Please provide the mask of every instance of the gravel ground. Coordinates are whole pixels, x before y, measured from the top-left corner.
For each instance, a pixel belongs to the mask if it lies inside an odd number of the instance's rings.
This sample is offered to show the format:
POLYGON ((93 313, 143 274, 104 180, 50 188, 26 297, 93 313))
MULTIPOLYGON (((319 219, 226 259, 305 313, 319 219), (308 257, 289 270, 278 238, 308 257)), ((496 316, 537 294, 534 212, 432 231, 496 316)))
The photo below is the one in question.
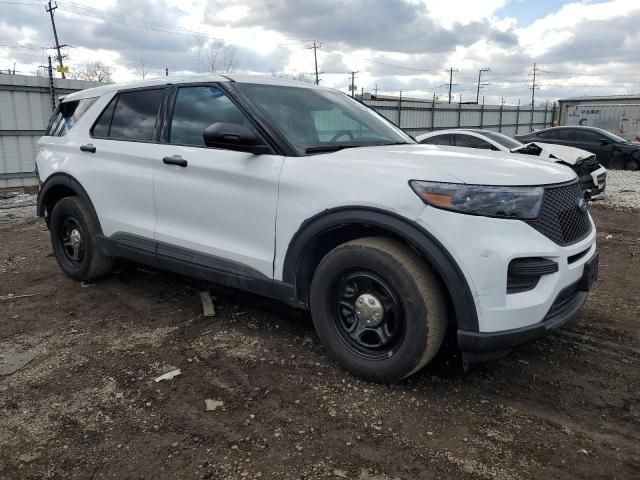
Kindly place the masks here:
POLYGON ((19 190, 0 190, 0 224, 4 223, 8 223, 16 220, 29 218, 36 216, 36 209, 35 205, 38 197, 34 194, 25 193, 19 190))
POLYGON ((594 206, 608 207, 616 209, 623 209, 640 210, 640 171, 635 172, 618 170, 608 170, 607 175, 606 197, 601 201, 594 202, 594 206))
POLYGON ((463 370, 458 353, 450 344, 418 375, 393 387, 362 382, 335 366, 317 339, 308 315, 267 299, 130 264, 118 264, 111 274, 96 282, 80 283, 64 277, 53 256, 46 227, 29 206, 30 218, 15 217, 0 225, 0 479, 70 478, 75 479, 129 478, 182 479, 383 480, 640 479, 640 299, 636 293, 640 275, 640 214, 608 208, 594 209, 600 255, 600 278, 574 323, 551 336, 518 349, 502 359, 463 370), (215 297, 216 317, 203 317, 199 291, 210 290, 215 297), (153 378, 180 367, 182 374, 172 380, 156 383, 153 378), (220 407, 207 411, 207 399, 220 407))

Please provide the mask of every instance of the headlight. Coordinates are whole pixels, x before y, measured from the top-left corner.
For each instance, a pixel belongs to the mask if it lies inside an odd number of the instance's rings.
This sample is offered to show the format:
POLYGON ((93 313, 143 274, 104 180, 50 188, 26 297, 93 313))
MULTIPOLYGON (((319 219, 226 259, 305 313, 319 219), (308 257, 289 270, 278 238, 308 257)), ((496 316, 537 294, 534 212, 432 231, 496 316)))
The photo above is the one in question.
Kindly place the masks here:
POLYGON ((512 187, 473 185, 412 180, 409 182, 411 187, 420 198, 427 204, 439 208, 467 214, 514 219, 535 219, 538 215, 541 207, 544 189, 540 187, 512 187))

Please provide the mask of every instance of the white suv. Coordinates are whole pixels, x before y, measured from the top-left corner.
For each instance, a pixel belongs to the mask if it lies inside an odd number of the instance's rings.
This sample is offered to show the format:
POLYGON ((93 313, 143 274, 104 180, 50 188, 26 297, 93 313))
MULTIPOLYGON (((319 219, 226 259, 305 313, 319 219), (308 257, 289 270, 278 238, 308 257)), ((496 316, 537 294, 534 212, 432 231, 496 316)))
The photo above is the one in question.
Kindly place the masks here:
POLYGON ((440 349, 446 330, 454 332, 466 362, 494 357, 563 325, 580 309, 597 274, 596 233, 574 172, 562 166, 508 154, 421 145, 378 114, 339 91, 295 82, 235 75, 164 78, 124 85, 109 85, 71 94, 62 101, 41 141, 36 163, 41 183, 37 212, 47 220, 56 257, 65 274, 80 281, 107 274, 116 256, 277 298, 297 308, 310 309, 317 333, 330 355, 353 374, 381 382, 395 382, 421 369, 440 349))

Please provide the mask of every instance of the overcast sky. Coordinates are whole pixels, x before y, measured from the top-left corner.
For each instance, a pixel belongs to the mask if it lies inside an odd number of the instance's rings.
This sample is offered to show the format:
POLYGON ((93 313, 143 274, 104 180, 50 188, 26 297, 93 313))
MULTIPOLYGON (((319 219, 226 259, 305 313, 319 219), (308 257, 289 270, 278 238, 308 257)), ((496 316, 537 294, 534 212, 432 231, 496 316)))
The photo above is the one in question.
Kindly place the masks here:
MULTIPOLYGON (((314 70, 313 51, 308 48, 315 41, 322 45, 317 54, 322 84, 347 91, 351 71, 357 71, 356 88, 384 93, 416 97, 447 96, 448 67, 454 67, 454 97, 474 101, 479 68, 490 68, 483 76, 481 93, 489 104, 503 97, 507 103, 531 102, 531 76, 534 62, 539 65, 537 99, 543 101, 578 95, 640 93, 640 0, 589 1, 537 0, 108 0, 97 2, 59 0, 55 16, 60 43, 66 44, 67 64, 73 70, 97 59, 112 66, 116 82, 141 78, 143 62, 147 77, 163 75, 166 66, 172 74, 199 70, 195 52, 206 45, 223 42, 236 52, 235 72, 305 74, 311 79, 314 70)), ((18 73, 33 74, 53 51, 45 49, 53 44, 51 25, 42 0, 0 0, 0 69, 15 68, 18 73)))

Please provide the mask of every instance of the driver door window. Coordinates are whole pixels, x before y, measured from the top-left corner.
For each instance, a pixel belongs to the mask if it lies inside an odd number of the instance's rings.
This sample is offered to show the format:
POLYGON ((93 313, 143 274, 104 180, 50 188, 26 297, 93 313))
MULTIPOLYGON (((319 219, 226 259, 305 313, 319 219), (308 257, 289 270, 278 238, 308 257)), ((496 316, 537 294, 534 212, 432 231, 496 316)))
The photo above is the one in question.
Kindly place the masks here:
POLYGON ((218 88, 214 86, 197 86, 195 87, 182 87, 178 89, 171 123, 169 142, 173 144, 204 147, 203 131, 210 125, 219 122, 242 124, 258 135, 253 126, 246 117, 232 101, 218 88))

